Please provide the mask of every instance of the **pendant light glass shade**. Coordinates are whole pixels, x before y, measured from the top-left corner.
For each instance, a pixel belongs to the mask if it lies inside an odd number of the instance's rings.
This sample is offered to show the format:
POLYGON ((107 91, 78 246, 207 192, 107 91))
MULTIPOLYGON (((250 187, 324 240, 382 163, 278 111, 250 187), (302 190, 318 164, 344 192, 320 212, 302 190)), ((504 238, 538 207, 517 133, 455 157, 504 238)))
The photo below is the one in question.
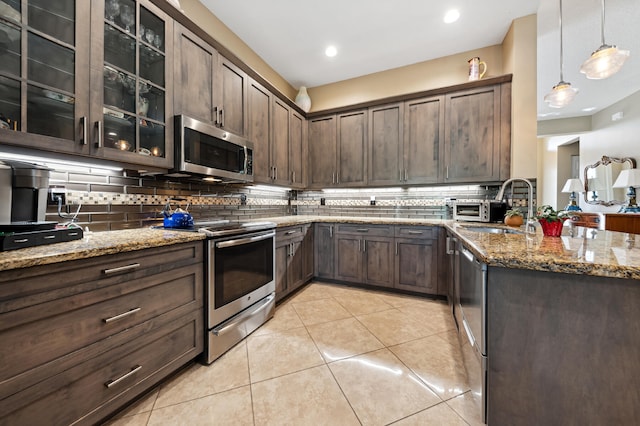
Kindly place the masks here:
POLYGON ((605 44, 604 36, 605 16, 605 2, 602 0, 601 27, 601 39, 602 45, 595 51, 591 55, 580 67, 580 72, 586 75, 587 79, 605 79, 618 72, 622 67, 629 55, 631 51, 619 49, 615 46, 605 44))
POLYGON ((571 86, 571 84, 563 81, 561 81, 553 87, 552 91, 545 96, 544 100, 548 105, 549 107, 556 108, 561 108, 566 106, 572 101, 579 90, 571 86))
POLYGON ((611 46, 603 44, 599 49, 592 53, 592 54, 582 65, 580 69, 581 73, 585 74, 588 79, 604 79, 618 72, 622 67, 629 55, 631 51, 619 49, 615 46, 611 46))
POLYGON ((578 89, 571 86, 571 83, 564 81, 563 74, 563 44, 562 21, 562 0, 560 0, 559 24, 560 28, 560 82, 553 86, 552 91, 545 96, 544 99, 548 106, 554 108, 561 108, 567 106, 574 98, 578 91, 578 89))

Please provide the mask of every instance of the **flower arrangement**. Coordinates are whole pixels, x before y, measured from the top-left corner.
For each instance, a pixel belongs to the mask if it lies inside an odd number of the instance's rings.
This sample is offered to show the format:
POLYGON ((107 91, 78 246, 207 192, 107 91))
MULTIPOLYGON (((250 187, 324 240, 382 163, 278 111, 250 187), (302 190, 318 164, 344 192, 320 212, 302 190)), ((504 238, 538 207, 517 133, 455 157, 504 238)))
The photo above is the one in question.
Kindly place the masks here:
POLYGON ((569 218, 570 214, 569 212, 562 210, 555 211, 551 205, 542 205, 537 208, 535 219, 537 219, 541 226, 545 236, 560 236, 561 234, 564 221, 569 218))

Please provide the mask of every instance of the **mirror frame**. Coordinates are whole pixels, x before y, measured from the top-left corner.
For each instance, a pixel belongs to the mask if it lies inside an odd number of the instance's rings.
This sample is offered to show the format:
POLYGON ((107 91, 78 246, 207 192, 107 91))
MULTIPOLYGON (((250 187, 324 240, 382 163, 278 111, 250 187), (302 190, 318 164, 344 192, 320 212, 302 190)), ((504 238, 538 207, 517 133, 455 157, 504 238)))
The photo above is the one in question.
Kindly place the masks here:
POLYGON ((584 199, 587 204, 608 206, 621 205, 625 203, 625 200, 613 200, 609 201, 595 200, 588 200, 588 192, 590 192, 588 185, 588 180, 587 178, 589 169, 594 169, 601 165, 605 166, 614 163, 619 163, 623 164, 627 162, 632 166, 630 168, 636 168, 636 163, 634 159, 630 157, 626 157, 620 158, 604 156, 600 160, 593 164, 587 165, 584 170, 584 199))

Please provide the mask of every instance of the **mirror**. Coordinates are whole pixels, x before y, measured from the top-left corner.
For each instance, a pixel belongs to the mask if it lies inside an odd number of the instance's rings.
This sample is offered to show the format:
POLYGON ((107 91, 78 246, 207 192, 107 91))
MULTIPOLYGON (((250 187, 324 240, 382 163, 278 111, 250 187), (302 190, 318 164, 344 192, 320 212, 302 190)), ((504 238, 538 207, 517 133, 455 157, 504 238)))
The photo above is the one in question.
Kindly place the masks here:
POLYGON ((587 165, 584 170, 584 180, 585 190, 584 195, 585 201, 589 204, 609 206, 616 205, 620 205, 625 203, 625 195, 628 188, 613 188, 613 185, 621 170, 635 168, 635 160, 629 157, 621 158, 616 158, 605 156, 595 164, 587 165))

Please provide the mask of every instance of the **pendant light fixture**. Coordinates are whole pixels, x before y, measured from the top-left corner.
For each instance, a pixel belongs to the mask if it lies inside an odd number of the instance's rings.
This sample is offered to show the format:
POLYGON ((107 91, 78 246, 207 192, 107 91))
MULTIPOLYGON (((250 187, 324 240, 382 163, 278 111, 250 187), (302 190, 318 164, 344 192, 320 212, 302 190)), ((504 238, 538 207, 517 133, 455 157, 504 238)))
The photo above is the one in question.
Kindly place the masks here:
POLYGON ((588 79, 605 79, 619 71, 630 54, 631 51, 619 49, 614 45, 607 45, 604 38, 605 16, 605 0, 602 0, 601 23, 601 41, 602 45, 595 51, 591 55, 582 65, 580 69, 581 73, 585 74, 588 79))
POLYGON ((570 103, 578 92, 578 89, 571 86, 571 83, 565 82, 563 76, 563 42, 562 19, 562 0, 559 0, 560 8, 559 18, 560 36, 560 82, 553 86, 552 91, 544 97, 544 101, 552 108, 560 108, 564 107, 570 103))

